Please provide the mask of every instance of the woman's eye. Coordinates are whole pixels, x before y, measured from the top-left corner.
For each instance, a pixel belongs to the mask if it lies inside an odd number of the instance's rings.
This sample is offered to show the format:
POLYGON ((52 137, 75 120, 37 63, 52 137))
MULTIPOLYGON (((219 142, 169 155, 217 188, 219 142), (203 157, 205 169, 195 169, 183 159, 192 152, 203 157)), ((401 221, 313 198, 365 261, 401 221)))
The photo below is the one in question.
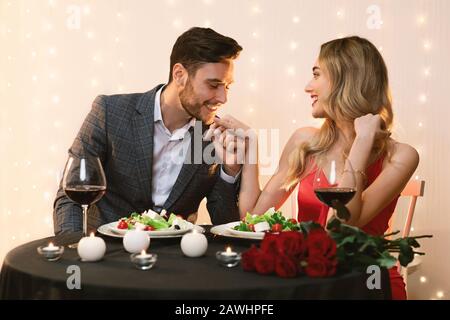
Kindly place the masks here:
POLYGON ((314 78, 316 78, 320 75, 318 73, 313 73, 314 78))

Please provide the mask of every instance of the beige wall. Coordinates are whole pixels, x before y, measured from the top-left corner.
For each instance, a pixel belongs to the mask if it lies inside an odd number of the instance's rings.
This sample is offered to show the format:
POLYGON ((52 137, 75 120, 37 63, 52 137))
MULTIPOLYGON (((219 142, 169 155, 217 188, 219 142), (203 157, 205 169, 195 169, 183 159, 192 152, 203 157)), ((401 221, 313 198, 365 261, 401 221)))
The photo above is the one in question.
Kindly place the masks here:
MULTIPOLYGON (((427 255, 420 270, 409 279, 410 297, 426 299, 450 296, 449 248, 450 220, 447 204, 450 157, 448 119, 450 115, 448 100, 450 77, 450 0, 367 0, 226 1, 210 0, 124 1, 116 0, 82 1, 78 0, 26 1, 0 0, 0 6, 0 189, 0 262, 9 250, 19 244, 52 234, 52 203, 66 156, 66 152, 97 94, 146 91, 167 79, 170 49, 177 36, 187 28, 196 25, 207 25, 238 40, 244 48, 235 72, 236 83, 230 93, 229 102, 223 112, 238 116, 256 128, 278 128, 281 147, 297 127, 318 124, 310 118, 310 102, 303 89, 311 74, 310 70, 322 42, 341 36, 357 34, 368 38, 380 48, 388 65, 395 105, 396 121, 395 138, 413 145, 420 151, 421 161, 416 176, 427 181, 425 198, 419 201, 413 226, 416 234, 433 233, 434 239, 422 242, 427 255)), ((291 214, 287 205, 284 213, 291 214)))

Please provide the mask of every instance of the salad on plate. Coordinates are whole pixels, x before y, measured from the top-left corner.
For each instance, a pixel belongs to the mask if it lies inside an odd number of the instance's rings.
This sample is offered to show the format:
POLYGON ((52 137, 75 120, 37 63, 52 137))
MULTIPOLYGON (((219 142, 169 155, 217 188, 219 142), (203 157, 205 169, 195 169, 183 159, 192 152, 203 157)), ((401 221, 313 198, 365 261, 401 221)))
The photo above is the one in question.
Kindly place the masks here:
POLYGON ((169 234, 184 233, 194 228, 194 224, 187 221, 180 216, 178 216, 172 213, 167 217, 167 213, 164 209, 160 214, 150 209, 142 213, 133 212, 129 217, 122 218, 111 224, 110 229, 114 232, 121 234, 125 233, 129 230, 133 230, 138 229, 146 231, 152 234, 162 234, 166 233, 169 234))
POLYGON ((293 218, 289 219, 283 216, 281 211, 276 211, 275 208, 270 208, 267 212, 262 215, 253 215, 249 213, 242 219, 240 223, 232 227, 231 226, 231 231, 240 232, 250 232, 264 234, 262 233, 271 232, 276 233, 286 231, 300 231, 300 225, 297 220, 293 218))

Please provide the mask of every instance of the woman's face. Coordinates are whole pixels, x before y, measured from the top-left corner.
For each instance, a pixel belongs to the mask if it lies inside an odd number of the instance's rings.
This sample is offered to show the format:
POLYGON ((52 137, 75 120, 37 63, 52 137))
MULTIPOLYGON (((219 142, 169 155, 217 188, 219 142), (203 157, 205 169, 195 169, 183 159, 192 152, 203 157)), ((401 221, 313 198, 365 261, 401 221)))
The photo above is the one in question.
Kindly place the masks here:
POLYGON ((315 118, 323 118, 327 116, 324 107, 329 96, 331 89, 331 83, 329 79, 328 75, 325 69, 321 67, 318 59, 314 65, 312 70, 313 74, 313 78, 309 81, 305 88, 305 92, 306 92, 311 96, 312 102, 312 116, 315 118))

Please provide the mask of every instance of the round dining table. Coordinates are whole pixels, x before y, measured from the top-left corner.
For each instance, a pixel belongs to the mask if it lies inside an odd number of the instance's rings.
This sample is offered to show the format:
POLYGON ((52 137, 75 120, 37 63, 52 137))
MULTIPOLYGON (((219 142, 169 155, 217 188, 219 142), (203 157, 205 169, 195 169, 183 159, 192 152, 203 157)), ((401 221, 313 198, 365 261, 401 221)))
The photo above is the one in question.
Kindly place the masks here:
POLYGON ((391 299, 388 271, 382 268, 381 277, 381 288, 369 289, 366 283, 370 274, 356 271, 341 273, 329 278, 312 278, 302 275, 295 278, 281 278, 274 275, 263 275, 253 272, 245 272, 240 265, 230 268, 220 265, 216 258, 216 252, 224 250, 229 245, 235 252, 243 252, 259 241, 219 236, 209 233, 210 226, 205 226, 208 248, 204 256, 195 258, 185 257, 180 247, 180 238, 170 238, 152 239, 147 252, 158 254, 158 260, 152 269, 143 271, 136 268, 130 259, 130 253, 125 251, 121 239, 101 235, 106 243, 106 252, 102 260, 95 262, 81 262, 76 249, 71 249, 66 246, 80 239, 81 233, 70 233, 29 242, 10 251, 5 258, 0 274, 0 299, 168 299, 172 300, 185 299, 219 299, 245 300, 250 299, 280 299, 284 300, 301 299, 391 299), (50 242, 65 246, 65 251, 59 261, 47 261, 37 253, 37 248, 50 242), (74 266, 78 267, 81 285, 77 287, 70 285, 73 274, 74 266))

